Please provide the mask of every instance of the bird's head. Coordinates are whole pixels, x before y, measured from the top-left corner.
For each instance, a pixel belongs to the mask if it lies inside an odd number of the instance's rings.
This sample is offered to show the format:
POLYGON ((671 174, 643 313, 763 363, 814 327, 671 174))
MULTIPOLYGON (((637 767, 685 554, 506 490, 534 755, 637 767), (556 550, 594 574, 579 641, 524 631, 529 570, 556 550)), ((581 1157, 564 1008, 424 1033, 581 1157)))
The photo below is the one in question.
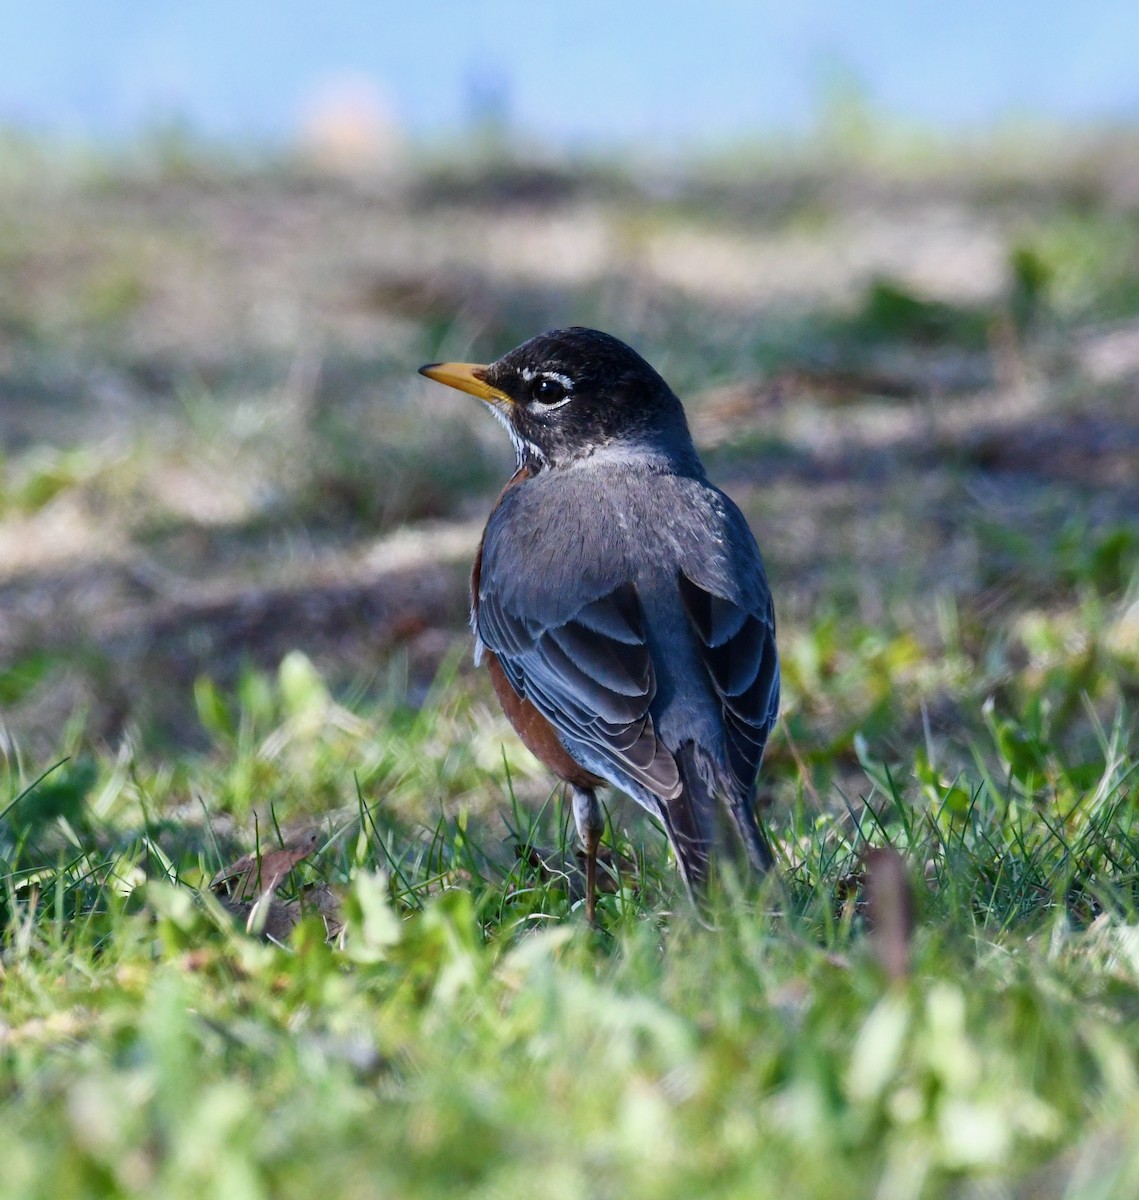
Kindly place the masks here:
POLYGON ((700 470, 680 401, 657 372, 631 348, 608 334, 578 326, 539 334, 488 365, 448 362, 425 365, 419 372, 427 377, 469 393, 485 401, 509 430, 520 464, 536 471, 570 465, 602 452, 633 460, 665 459, 673 469, 700 470))

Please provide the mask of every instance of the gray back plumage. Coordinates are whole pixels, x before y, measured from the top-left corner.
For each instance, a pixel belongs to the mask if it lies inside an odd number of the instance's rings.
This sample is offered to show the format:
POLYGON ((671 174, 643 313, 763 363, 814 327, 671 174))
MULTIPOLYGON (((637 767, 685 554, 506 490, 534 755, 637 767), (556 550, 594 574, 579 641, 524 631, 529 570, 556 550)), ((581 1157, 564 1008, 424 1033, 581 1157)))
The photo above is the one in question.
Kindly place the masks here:
POLYGON ((568 468, 540 473, 507 491, 488 524, 483 552, 478 634, 498 656, 513 684, 551 720, 571 755, 664 819, 690 883, 702 880, 715 828, 717 803, 726 805, 757 868, 769 865, 771 859, 751 811, 752 791, 764 745, 777 714, 779 683, 771 600, 759 552, 742 513, 687 460, 682 471, 665 458, 616 448, 595 454, 568 468))

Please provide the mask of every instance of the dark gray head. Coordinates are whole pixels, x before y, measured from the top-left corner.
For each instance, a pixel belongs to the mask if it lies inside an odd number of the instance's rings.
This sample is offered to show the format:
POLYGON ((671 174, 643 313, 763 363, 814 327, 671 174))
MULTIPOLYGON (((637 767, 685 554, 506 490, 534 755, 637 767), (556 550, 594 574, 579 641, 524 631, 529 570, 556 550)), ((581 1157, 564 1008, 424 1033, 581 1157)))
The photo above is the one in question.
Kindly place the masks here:
POLYGON ((607 449, 635 458, 667 459, 674 470, 700 471, 681 403, 658 373, 633 349, 606 333, 579 326, 539 334, 490 364, 438 363, 420 368, 422 374, 475 395, 487 402, 509 430, 521 463, 535 470, 566 465, 607 449))

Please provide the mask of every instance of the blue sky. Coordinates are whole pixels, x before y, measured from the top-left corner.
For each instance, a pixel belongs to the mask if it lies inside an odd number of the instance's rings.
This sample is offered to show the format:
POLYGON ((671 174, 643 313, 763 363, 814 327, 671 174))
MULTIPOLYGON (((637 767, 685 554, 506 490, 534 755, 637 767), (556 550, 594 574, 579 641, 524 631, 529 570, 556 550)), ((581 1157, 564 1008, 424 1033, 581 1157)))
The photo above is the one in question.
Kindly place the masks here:
POLYGON ((1011 115, 1080 120, 1139 120, 1139 9, 1133 0, 1091 2, 971 0, 862 0, 706 0, 684 3, 601 0, 162 0, 0 0, 0 45, 6 47, 0 85, 0 122, 66 133, 118 137, 176 115, 206 136, 240 140, 288 139, 313 96, 333 80, 350 75, 368 79, 382 92, 398 124, 409 133, 433 135, 462 128, 477 88, 501 94, 518 129, 557 143, 718 140, 808 126, 828 79, 843 74, 858 81, 875 107, 895 116, 939 126, 977 126, 1011 115))

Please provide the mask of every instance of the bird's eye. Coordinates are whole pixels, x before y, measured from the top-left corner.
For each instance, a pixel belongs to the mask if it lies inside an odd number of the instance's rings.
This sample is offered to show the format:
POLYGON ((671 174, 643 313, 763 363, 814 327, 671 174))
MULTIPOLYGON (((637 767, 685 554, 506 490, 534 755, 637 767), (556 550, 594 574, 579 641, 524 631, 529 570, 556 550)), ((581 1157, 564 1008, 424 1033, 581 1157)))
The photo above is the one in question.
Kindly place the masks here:
POLYGON ((533 398, 540 403, 550 405, 557 403, 565 398, 567 394, 565 386, 556 379, 549 377, 541 377, 535 381, 532 391, 533 398))

